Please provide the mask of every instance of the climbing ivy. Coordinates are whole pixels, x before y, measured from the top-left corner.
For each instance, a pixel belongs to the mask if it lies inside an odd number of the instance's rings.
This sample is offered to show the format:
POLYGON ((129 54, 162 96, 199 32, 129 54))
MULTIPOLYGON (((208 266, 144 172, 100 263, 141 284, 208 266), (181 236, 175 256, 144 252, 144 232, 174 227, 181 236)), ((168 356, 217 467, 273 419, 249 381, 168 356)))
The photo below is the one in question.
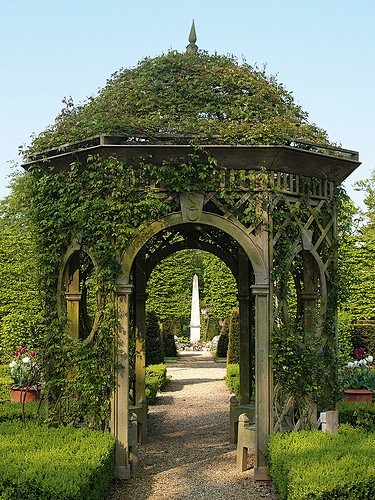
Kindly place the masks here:
MULTIPOLYGON (((328 142, 326 133, 308 121, 308 116, 293 100, 292 96, 276 79, 245 63, 241 65, 232 57, 202 54, 194 56, 172 52, 153 59, 145 59, 135 68, 121 70, 113 75, 98 95, 79 105, 65 98, 65 106, 53 125, 37 136, 24 152, 32 158, 41 160, 40 164, 33 163, 23 181, 26 202, 24 206, 34 238, 39 272, 39 289, 43 291, 44 311, 44 334, 40 358, 45 371, 47 392, 50 402, 49 419, 53 422, 74 423, 83 419, 99 429, 109 424, 109 399, 114 387, 115 362, 113 355, 116 344, 115 334, 118 322, 115 299, 116 279, 120 271, 120 256, 134 236, 152 222, 172 212, 173 208, 170 194, 189 191, 213 191, 229 209, 237 209, 242 194, 234 191, 243 181, 237 176, 237 186, 222 188, 226 173, 198 144, 210 143, 237 144, 290 144, 293 139, 302 137, 320 142, 328 142), (58 291, 58 277, 64 253, 73 239, 88 249, 95 261, 94 280, 98 298, 97 311, 100 320, 90 346, 68 338, 66 320, 57 315, 58 291), (188 160, 175 159, 156 166, 149 157, 136 166, 113 157, 102 159, 92 155, 83 163, 73 162, 62 171, 56 171, 43 159, 45 150, 53 148, 56 155, 66 143, 83 140, 102 133, 114 135, 135 143, 187 142, 196 146, 188 160)), ((257 199, 263 204, 245 204, 237 216, 247 224, 263 222, 264 209, 269 209, 269 198, 260 193, 257 199)), ((287 261, 289 249, 280 245, 275 263, 287 261)), ((247 190, 251 181, 255 187, 259 175, 251 174, 246 180, 247 190)), ((284 219, 275 217, 275 224, 283 225, 284 219)), ((298 227, 291 223, 289 231, 298 232, 298 227)), ((279 204, 273 215, 281 213, 279 204)), ((72 145, 64 151, 74 150, 72 145)))

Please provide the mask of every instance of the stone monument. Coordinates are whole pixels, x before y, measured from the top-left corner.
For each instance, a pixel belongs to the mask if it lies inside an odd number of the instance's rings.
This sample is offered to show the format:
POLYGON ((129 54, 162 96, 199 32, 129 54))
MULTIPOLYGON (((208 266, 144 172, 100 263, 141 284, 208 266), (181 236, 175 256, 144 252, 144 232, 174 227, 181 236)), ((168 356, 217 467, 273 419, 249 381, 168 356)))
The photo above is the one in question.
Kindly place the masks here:
POLYGON ((198 276, 195 274, 193 278, 192 296, 191 309, 190 334, 190 345, 194 345, 198 341, 200 340, 200 312, 199 299, 198 280, 198 276))

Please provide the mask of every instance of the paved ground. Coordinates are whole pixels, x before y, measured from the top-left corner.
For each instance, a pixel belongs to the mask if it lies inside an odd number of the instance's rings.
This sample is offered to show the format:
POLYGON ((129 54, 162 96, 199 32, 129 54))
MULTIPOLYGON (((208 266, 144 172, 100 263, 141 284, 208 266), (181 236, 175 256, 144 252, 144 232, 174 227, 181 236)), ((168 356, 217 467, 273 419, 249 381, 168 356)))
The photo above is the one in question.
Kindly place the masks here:
POLYGON ((115 482, 106 500, 163 500, 221 500, 263 499, 276 500, 278 497, 269 483, 258 484, 252 480, 251 457, 248 464, 250 469, 243 473, 236 471, 236 446, 229 444, 229 404, 230 394, 224 382, 225 364, 216 364, 207 352, 183 352, 178 362, 168 364, 168 373, 172 378, 158 397, 156 404, 149 407, 149 442, 139 448, 140 468, 134 475, 130 483, 115 482))

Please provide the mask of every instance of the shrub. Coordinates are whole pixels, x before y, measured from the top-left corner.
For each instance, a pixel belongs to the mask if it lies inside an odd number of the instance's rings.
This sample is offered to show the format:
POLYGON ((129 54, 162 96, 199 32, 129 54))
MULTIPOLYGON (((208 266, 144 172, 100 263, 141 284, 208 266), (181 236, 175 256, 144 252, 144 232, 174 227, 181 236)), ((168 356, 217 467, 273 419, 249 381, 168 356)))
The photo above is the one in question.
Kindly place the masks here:
POLYGON ((373 472, 375 463, 373 451, 375 444, 375 434, 347 426, 342 426, 338 435, 334 435, 318 431, 305 431, 271 434, 269 441, 269 469, 272 480, 282 500, 326 500, 330 499, 355 500, 359 498, 367 499, 374 498, 375 492, 375 481, 373 472))
POLYGON ((352 325, 352 340, 353 350, 359 347, 365 347, 367 353, 375 353, 375 321, 371 320, 359 322, 356 324, 352 325))
POLYGON ((12 380, 10 376, 10 369, 8 365, 0 365, 0 403, 10 401, 11 396, 10 387, 12 380))
POLYGON ((163 341, 163 343, 164 355, 168 357, 177 357, 177 350, 174 335, 170 333, 166 333, 168 334, 164 334, 163 341))
POLYGON ((226 318, 223 323, 221 330, 220 336, 218 342, 216 352, 217 357, 226 358, 227 356, 228 349, 229 335, 229 318, 226 318))
POLYGON ((78 498, 84 500, 101 500, 105 491, 109 486, 114 476, 114 455, 115 439, 110 433, 70 427, 60 428, 49 428, 29 422, 24 424, 17 422, 0 423, 0 499, 21 498, 32 500, 74 500, 78 498))
POLYGON ((226 376, 226 382, 231 392, 234 394, 237 399, 239 399, 240 384, 239 383, 239 365, 237 364, 229 364, 227 365, 226 376))
MULTIPOLYGON (((21 421, 22 417, 22 404, 11 403, 10 401, 0 404, 0 422, 13 421, 21 421)), ((38 409, 39 403, 37 402, 29 402, 24 405, 24 416, 26 420, 30 420, 35 418, 38 409)))
POLYGON ((369 431, 375 432, 375 404, 348 402, 342 401, 338 404, 339 416, 339 420, 340 424, 349 424, 355 427, 361 427, 369 431))
POLYGON ((8 362, 11 358, 13 354, 13 351, 20 347, 25 346, 35 348, 39 347, 42 340, 42 326, 43 320, 40 313, 32 312, 23 312, 15 311, 9 314, 2 319, 0 334, 1 360, 4 362, 8 362))
POLYGON ((229 337, 227 359, 227 363, 230 364, 239 363, 239 313, 238 308, 233 308, 230 318, 229 331, 229 337))
POLYGON ((159 390, 164 386, 167 381, 167 368, 165 364, 159 364, 157 365, 150 365, 146 367, 145 382, 145 390, 146 398, 148 403, 153 403, 159 390))
POLYGON ((159 364, 164 362, 164 354, 162 342, 160 333, 160 329, 157 317, 155 312, 151 311, 146 313, 146 366, 154 364, 159 364))
POLYGON ((220 330, 219 321, 217 318, 213 317, 209 317, 207 321, 207 329, 206 338, 207 342, 210 342, 215 336, 220 334, 220 330))

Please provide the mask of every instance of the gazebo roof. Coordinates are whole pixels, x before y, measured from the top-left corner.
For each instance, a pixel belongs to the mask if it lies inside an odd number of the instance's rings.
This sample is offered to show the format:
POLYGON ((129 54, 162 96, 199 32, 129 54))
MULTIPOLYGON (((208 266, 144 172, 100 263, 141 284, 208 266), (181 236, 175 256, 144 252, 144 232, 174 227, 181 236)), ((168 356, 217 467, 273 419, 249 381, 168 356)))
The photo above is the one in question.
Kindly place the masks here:
MULTIPOLYGON (((301 140, 288 145, 248 145, 206 144, 200 145, 203 157, 208 155, 216 159, 217 163, 229 169, 259 170, 263 169, 297 174, 308 177, 326 178, 331 181, 342 182, 360 165, 358 153, 353 151, 326 145, 321 145, 301 140)), ((171 161, 175 160, 176 164, 190 161, 188 156, 197 150, 187 142, 179 144, 167 137, 160 137, 158 143, 151 144, 145 137, 115 137, 103 134, 78 143, 70 143, 55 149, 29 156, 23 167, 27 170, 36 165, 42 166, 46 165, 52 166, 57 171, 68 170, 73 162, 85 162, 88 157, 93 155, 103 158, 114 156, 135 166, 146 158, 158 166, 164 161, 171 161)))

